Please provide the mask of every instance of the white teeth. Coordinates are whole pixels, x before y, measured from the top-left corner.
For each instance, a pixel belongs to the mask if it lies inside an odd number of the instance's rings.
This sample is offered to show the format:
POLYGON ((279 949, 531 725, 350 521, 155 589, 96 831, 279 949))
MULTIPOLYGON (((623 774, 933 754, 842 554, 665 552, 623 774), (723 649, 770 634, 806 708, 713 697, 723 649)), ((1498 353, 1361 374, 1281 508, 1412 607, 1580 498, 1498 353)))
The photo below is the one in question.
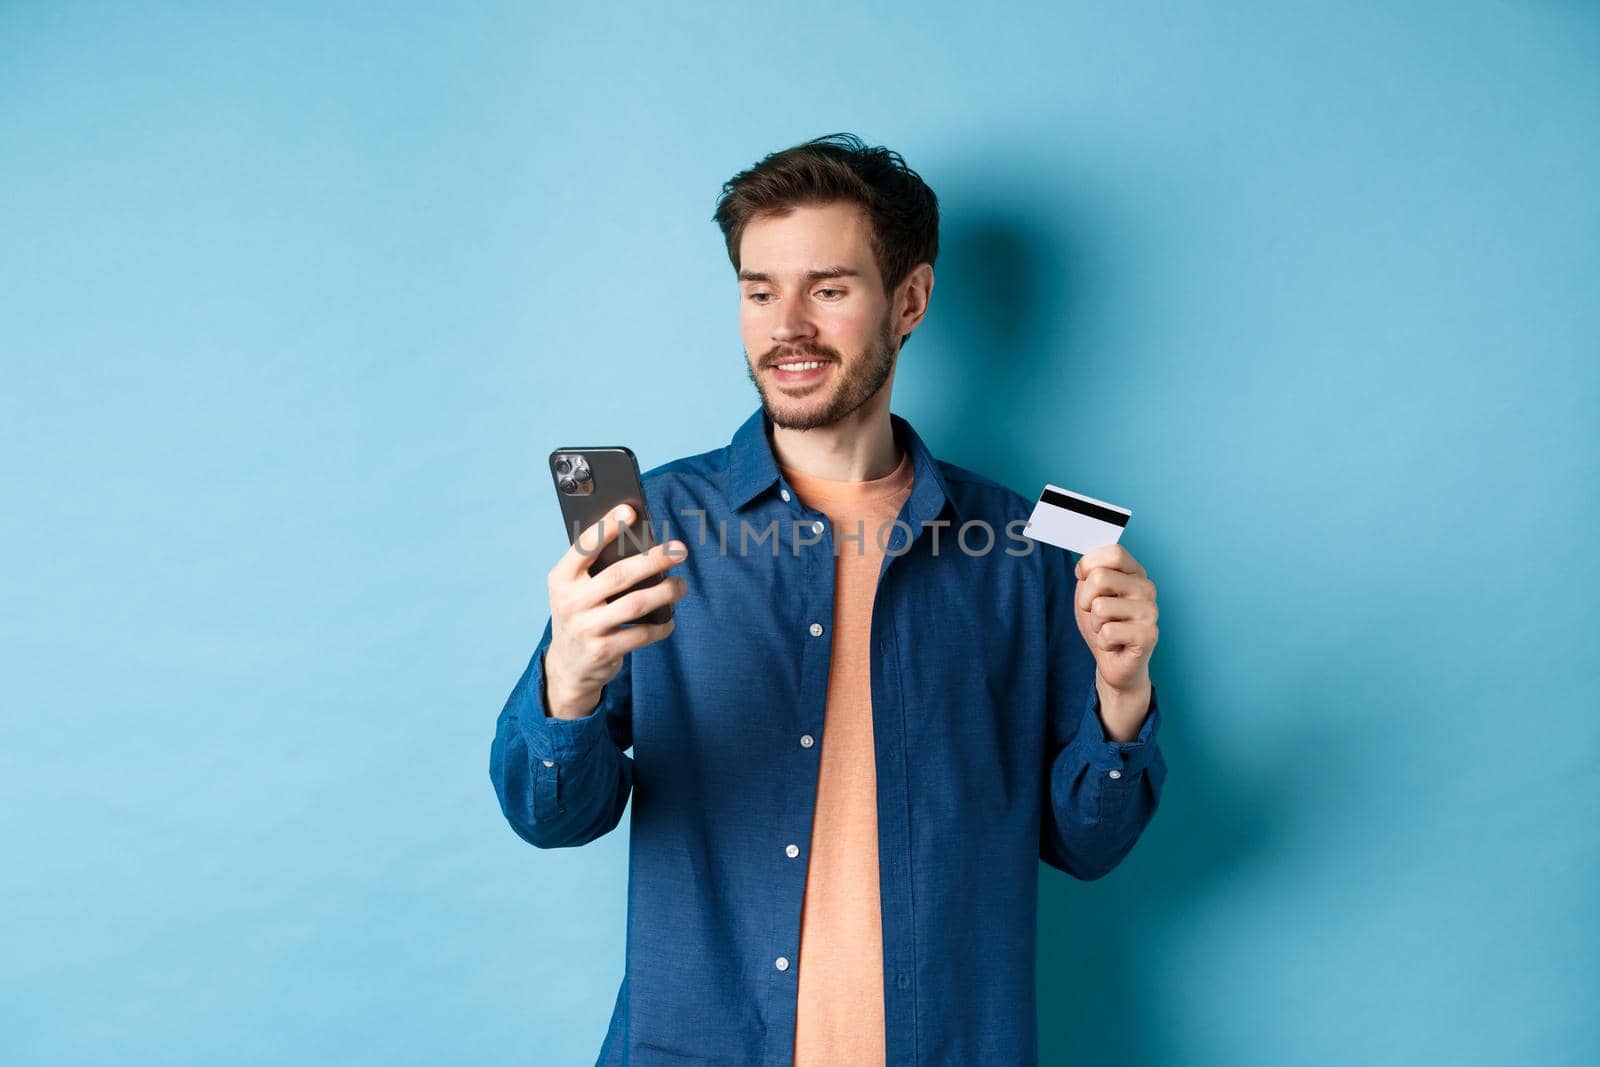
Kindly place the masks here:
POLYGON ((787 371, 800 371, 818 368, 823 365, 823 361, 811 361, 807 362, 778 364, 778 368, 787 371))

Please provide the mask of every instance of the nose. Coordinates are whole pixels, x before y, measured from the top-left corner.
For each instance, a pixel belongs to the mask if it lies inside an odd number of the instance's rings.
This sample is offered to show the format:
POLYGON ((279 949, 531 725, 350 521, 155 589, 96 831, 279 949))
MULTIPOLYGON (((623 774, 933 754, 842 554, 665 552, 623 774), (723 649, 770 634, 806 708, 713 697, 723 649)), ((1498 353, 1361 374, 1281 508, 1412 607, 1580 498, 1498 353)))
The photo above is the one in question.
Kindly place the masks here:
POLYGON ((789 343, 806 339, 814 336, 814 327, 809 318, 803 302, 791 299, 780 302, 773 320, 770 336, 774 342, 789 343))

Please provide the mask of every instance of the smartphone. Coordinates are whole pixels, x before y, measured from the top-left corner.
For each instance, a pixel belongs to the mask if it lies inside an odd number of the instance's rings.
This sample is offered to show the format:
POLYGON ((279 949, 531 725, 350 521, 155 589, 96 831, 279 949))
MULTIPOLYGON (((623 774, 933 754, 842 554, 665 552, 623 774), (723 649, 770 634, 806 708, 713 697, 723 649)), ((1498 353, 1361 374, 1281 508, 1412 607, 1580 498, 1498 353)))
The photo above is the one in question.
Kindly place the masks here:
MULTIPOLYGON (((570 544, 576 544, 580 533, 603 518, 611 525, 610 512, 625 503, 634 508, 634 522, 622 528, 596 555, 588 570, 591 576, 620 560, 646 551, 656 544, 635 453, 623 446, 586 448, 558 448, 550 454, 549 462, 570 544)), ((673 618, 673 605, 669 602, 637 618, 638 622, 661 623, 673 618)), ((610 602, 635 590, 657 585, 666 575, 659 572, 606 599, 610 602)))

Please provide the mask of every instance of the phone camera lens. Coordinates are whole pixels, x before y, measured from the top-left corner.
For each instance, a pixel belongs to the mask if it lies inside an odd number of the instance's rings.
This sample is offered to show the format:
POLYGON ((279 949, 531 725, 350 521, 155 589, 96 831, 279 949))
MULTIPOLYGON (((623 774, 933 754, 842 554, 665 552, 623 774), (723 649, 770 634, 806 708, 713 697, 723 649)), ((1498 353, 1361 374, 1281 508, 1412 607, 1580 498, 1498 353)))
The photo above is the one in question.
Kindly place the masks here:
POLYGON ((570 475, 563 475, 558 480, 558 485, 562 491, 570 493, 576 491, 577 483, 570 475))
POLYGON ((555 463, 555 471, 558 476, 564 476, 569 474, 571 470, 571 464, 568 459, 564 457, 559 457, 555 463))

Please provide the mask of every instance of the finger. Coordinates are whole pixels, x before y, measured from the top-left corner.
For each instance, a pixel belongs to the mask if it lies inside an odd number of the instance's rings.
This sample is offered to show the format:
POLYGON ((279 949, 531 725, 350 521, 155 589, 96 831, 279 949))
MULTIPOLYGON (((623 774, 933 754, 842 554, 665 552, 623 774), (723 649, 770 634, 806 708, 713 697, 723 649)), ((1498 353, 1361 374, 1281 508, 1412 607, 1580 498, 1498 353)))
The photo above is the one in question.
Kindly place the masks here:
POLYGON ((1104 651, 1114 651, 1131 647, 1146 647, 1150 642, 1149 635, 1151 629, 1142 623, 1122 621, 1111 621, 1103 625, 1095 635, 1095 644, 1104 651))
POLYGON ((1124 596, 1130 599, 1154 600, 1154 585, 1147 580, 1124 572, 1097 567, 1084 579, 1079 582, 1075 591, 1075 602, 1080 610, 1087 610, 1090 603, 1096 596, 1124 596))
POLYGON ((633 622, 649 612, 663 605, 681 600, 686 592, 686 584, 681 577, 671 576, 655 585, 628 593, 614 601, 596 609, 595 622, 597 631, 605 635, 625 623, 633 622))
POLYGON ((616 562, 594 576, 592 590, 595 603, 628 589, 640 581, 667 570, 686 559, 686 550, 680 541, 673 541, 663 545, 653 546, 645 552, 616 562))
POLYGON ((1087 576, 1092 570, 1102 567, 1143 577, 1146 571, 1120 543, 1095 548, 1082 555, 1075 569, 1075 574, 1081 579, 1087 576))
POLYGON ((623 524, 631 522, 634 516, 633 509, 625 504, 614 509, 580 532, 577 538, 558 562, 553 572, 570 582, 585 576, 604 546, 615 540, 623 524))
POLYGON ((618 631, 616 636, 608 640, 608 649, 614 650, 611 654, 619 656, 646 646, 665 637, 673 631, 676 621, 674 617, 662 623, 641 624, 618 631))
POLYGON ((1100 596, 1094 598, 1086 610, 1092 621, 1092 629, 1097 631, 1110 622, 1116 620, 1127 620, 1149 623, 1155 620, 1157 612, 1155 605, 1151 602, 1116 596, 1100 596))

